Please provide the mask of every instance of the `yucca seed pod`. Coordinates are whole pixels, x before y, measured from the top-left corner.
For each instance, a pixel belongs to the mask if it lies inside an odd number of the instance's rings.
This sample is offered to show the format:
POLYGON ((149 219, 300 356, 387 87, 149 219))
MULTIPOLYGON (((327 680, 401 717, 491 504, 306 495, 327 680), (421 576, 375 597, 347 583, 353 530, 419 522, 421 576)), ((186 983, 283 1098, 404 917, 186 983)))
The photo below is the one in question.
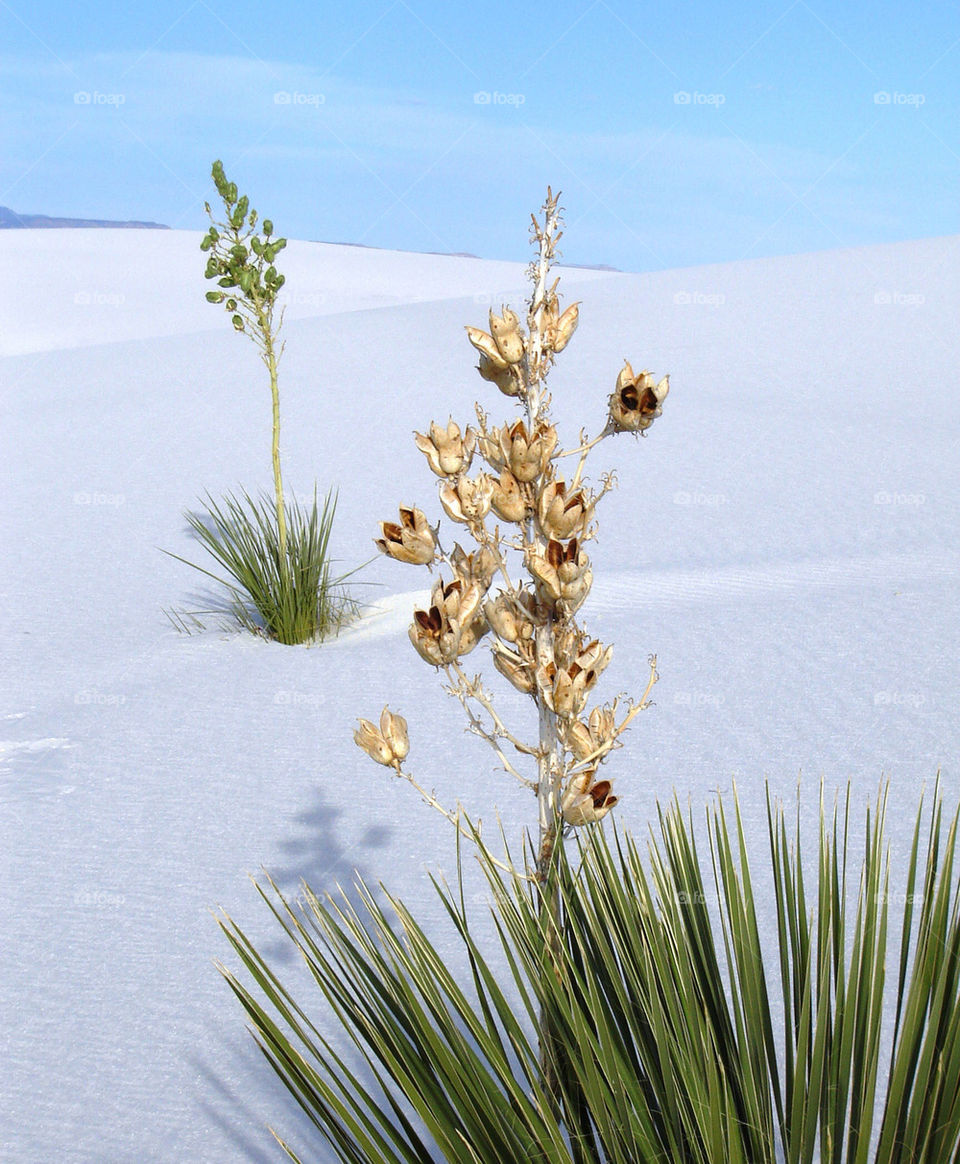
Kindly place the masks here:
POLYGON ((431 470, 440 477, 450 477, 468 471, 473 455, 477 434, 473 429, 468 427, 465 434, 461 435, 461 429, 451 418, 445 428, 431 421, 429 435, 419 433, 415 433, 415 442, 418 448, 426 457, 431 470))
POLYGON ((494 481, 490 476, 482 472, 474 479, 462 477, 454 484, 448 481, 441 487, 439 496, 442 506, 451 520, 464 524, 475 525, 483 521, 491 509, 494 481))
POLYGON ((546 471, 558 440, 556 429, 552 424, 537 423, 531 434, 522 420, 518 419, 513 424, 491 432, 485 442, 481 441, 483 454, 492 467, 499 469, 508 468, 519 483, 530 483, 546 471))
POLYGON ((499 561, 493 551, 486 545, 468 555, 459 544, 455 544, 451 559, 457 578, 466 585, 473 583, 485 594, 499 568, 499 561))
POLYGON ((563 586, 561 597, 558 603, 558 612, 566 617, 570 617, 578 611, 588 597, 592 584, 593 575, 591 569, 587 568, 575 581, 563 586))
POLYGON ((613 645, 605 647, 597 640, 593 640, 582 647, 574 660, 578 666, 585 671, 594 671, 598 677, 607 667, 611 660, 613 652, 613 645))
POLYGON ((380 718, 380 733, 390 749, 394 758, 400 763, 405 759, 409 751, 409 743, 406 719, 398 714, 391 713, 385 705, 380 718))
POLYGON ((567 745, 578 761, 595 760, 602 759, 613 745, 617 738, 617 724, 614 720, 612 708, 593 708, 588 719, 585 723, 580 718, 567 729, 567 745))
POLYGON ((575 535, 581 536, 594 513, 594 505, 583 488, 578 489, 568 496, 566 482, 560 478, 551 482, 541 491, 537 507, 539 525, 546 538, 564 542, 575 535))
POLYGON ((599 675, 595 670, 584 670, 575 662, 566 667, 558 668, 553 662, 541 667, 537 670, 537 682, 547 706, 563 719, 570 719, 578 715, 590 691, 597 682, 599 675))
POLYGON ((491 500, 491 504, 494 511, 502 520, 517 524, 521 523, 526 519, 528 508, 519 484, 513 474, 507 469, 503 469, 500 474, 499 480, 494 482, 491 500))
POLYGON ((437 579, 431 593, 431 604, 437 609, 443 618, 457 623, 459 627, 463 627, 472 620, 479 610, 484 593, 476 583, 467 583, 458 577, 445 584, 441 578, 437 579))
POLYGON ((537 582, 541 599, 555 603, 563 600, 569 614, 578 609, 586 597, 592 582, 592 573, 587 555, 580 550, 578 539, 574 538, 565 546, 555 540, 549 541, 544 553, 530 552, 527 556, 527 565, 537 582))
POLYGON ((536 685, 533 666, 519 652, 506 648, 500 643, 495 643, 491 652, 495 668, 509 681, 514 688, 524 694, 530 694, 534 692, 536 685))
POLYGON ((612 794, 611 782, 607 780, 591 783, 596 770, 591 770, 573 779, 564 792, 561 802, 561 809, 564 821, 571 828, 599 822, 618 802, 618 798, 612 794))
POLYGON ((516 397, 522 394, 523 388, 522 374, 518 365, 511 365, 506 368, 497 367, 486 355, 481 353, 478 370, 484 379, 495 384, 503 394, 509 397, 516 397))
POLYGON ((569 670, 558 671, 553 684, 552 697, 553 709, 560 717, 565 718, 578 714, 586 698, 587 673, 574 666, 569 670))
POLYGON ((502 370, 510 367, 509 363, 501 354, 492 336, 478 328, 467 326, 465 330, 471 343, 491 364, 502 370))
POLYGON ((501 591, 495 599, 488 599, 484 606, 485 615, 490 626, 501 639, 514 644, 532 641, 535 629, 534 612, 536 601, 533 594, 521 588, 517 593, 511 594, 501 591))
POLYGON ((577 327, 579 318, 579 303, 574 303, 567 307, 557 320, 553 345, 554 352, 559 353, 565 348, 572 337, 577 327))
POLYGON ((481 608, 478 612, 470 622, 462 627, 460 634, 460 640, 457 653, 460 658, 471 652, 485 635, 489 632, 490 628, 481 608))
POLYGON ((378 763, 387 766, 393 766, 395 757, 392 748, 384 736, 371 721, 362 718, 358 720, 360 726, 354 733, 354 740, 356 744, 378 763))
POLYGON ((616 431, 645 432, 662 413, 662 405, 669 391, 669 376, 664 376, 658 383, 648 370, 635 374, 628 360, 618 376, 614 392, 609 399, 609 417, 616 431))
POLYGON ((412 644, 424 660, 434 666, 440 666, 452 662, 457 656, 459 648, 460 634, 459 624, 444 617, 434 604, 428 611, 414 610, 414 620, 409 629, 408 634, 412 644))
POLYGON ((419 509, 399 507, 400 524, 385 522, 380 523, 382 537, 374 540, 378 549, 383 553, 399 561, 409 564, 428 564, 434 560, 436 553, 436 541, 434 532, 430 527, 424 514, 419 509))
POLYGON ((489 314, 489 322, 491 335, 502 358, 509 364, 515 364, 522 360, 524 353, 524 343, 519 326, 519 318, 510 308, 503 308, 500 316, 495 315, 491 307, 489 314))

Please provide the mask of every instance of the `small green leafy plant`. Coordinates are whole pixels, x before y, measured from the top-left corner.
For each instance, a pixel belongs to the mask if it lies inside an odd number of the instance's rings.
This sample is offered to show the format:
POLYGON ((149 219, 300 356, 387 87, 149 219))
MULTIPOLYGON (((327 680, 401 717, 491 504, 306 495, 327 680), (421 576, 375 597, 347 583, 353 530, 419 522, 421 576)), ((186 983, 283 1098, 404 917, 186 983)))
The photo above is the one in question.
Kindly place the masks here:
MULTIPOLYGON (((336 494, 328 492, 320 509, 315 489, 311 507, 285 501, 279 447, 280 425, 278 367, 285 345, 279 338, 284 312, 275 320, 276 297, 286 278, 276 270, 275 260, 286 245, 286 238, 277 238, 269 218, 260 222, 246 195, 239 195, 236 184, 227 180, 220 160, 213 163, 212 177, 225 211, 222 222, 215 218, 209 202, 204 205, 212 222, 200 245, 207 255, 206 278, 215 280, 219 289, 206 292, 207 301, 225 306, 235 329, 253 340, 268 371, 272 403, 272 440, 273 498, 254 499, 246 492, 226 496, 219 505, 208 494, 201 513, 185 515, 198 540, 227 575, 225 579, 191 562, 187 563, 227 587, 230 613, 240 625, 285 644, 304 643, 327 637, 359 611, 345 584, 348 575, 332 576, 327 550, 336 508, 336 494)), ((187 618, 178 614, 175 624, 188 628, 187 618)))

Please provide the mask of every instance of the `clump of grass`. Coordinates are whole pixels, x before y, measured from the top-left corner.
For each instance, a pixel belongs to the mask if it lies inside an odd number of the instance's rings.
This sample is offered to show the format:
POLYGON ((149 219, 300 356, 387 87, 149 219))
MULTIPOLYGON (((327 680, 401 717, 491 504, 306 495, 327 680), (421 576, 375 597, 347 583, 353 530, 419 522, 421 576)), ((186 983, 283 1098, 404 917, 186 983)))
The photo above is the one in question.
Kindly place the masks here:
POLYGON ((329 555, 329 541, 337 505, 336 493, 328 493, 319 506, 316 492, 309 507, 285 501, 286 534, 285 546, 281 547, 273 499, 264 495, 256 500, 244 491, 239 495, 226 494, 219 504, 207 494, 202 512, 184 514, 201 545, 208 551, 226 577, 174 555, 225 587, 228 595, 227 611, 241 627, 288 645, 322 640, 337 634, 342 626, 359 614, 360 604, 345 585, 352 572, 334 576, 329 555))

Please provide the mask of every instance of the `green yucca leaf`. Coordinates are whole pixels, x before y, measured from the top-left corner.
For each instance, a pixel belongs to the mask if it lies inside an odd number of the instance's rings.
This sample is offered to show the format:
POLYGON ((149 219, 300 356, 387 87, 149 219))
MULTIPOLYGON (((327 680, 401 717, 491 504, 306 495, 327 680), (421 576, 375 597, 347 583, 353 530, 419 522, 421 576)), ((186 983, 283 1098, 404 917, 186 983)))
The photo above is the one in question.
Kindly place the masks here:
POLYGON ((327 1010, 308 1018, 236 925, 224 916, 220 923, 252 984, 225 970, 264 1054, 340 1159, 363 1164, 434 1160, 494 1164, 510 1160, 610 1164, 683 1161, 687 1164, 813 1164, 939 1164, 960 1159, 960 899, 955 860, 958 818, 943 832, 938 788, 924 852, 919 812, 907 869, 908 898, 922 885, 919 910, 908 900, 901 922, 899 972, 890 991, 886 979, 890 870, 884 830, 886 790, 867 811, 856 900, 846 901, 853 823, 850 796, 828 816, 821 801, 816 861, 805 866, 799 829, 767 795, 769 870, 761 882, 734 794, 732 817, 720 800, 706 813, 714 891, 708 900, 693 825, 675 803, 659 812, 659 834, 642 854, 632 837, 595 828, 581 841, 576 860, 558 849, 548 885, 502 873, 477 837, 478 853, 491 893, 497 949, 479 948, 462 892, 434 880, 446 923, 469 956, 468 981, 457 982, 440 945, 400 901, 361 889, 358 905, 305 893, 305 913, 295 912, 271 882, 259 891, 314 976, 327 1010), (755 902, 771 891, 778 924, 769 943, 761 938, 755 902), (334 1046, 336 1029, 360 1051, 369 1077, 350 1071, 334 1046), (884 1077, 878 1068, 884 1028, 895 1042, 884 1077), (543 1029, 550 1030, 549 1082, 538 1040, 543 1029))
POLYGON ((227 592, 230 615, 246 629, 287 644, 306 643, 330 637, 360 612, 360 603, 349 593, 347 582, 355 570, 334 576, 329 556, 329 542, 336 512, 337 494, 331 490, 319 506, 316 492, 309 507, 288 502, 286 509, 288 528, 286 560, 282 560, 273 501, 265 496, 255 500, 248 494, 228 495, 218 504, 208 493, 199 512, 184 514, 200 545, 209 553, 221 574, 176 555, 172 555, 217 582, 227 592))

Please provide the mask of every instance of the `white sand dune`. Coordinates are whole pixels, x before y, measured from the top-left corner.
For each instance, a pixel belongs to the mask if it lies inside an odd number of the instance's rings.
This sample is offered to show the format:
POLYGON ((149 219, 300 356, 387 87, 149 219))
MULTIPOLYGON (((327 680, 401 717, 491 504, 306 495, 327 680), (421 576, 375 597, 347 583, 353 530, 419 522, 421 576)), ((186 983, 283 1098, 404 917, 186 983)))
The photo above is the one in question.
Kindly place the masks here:
POLYGON ((591 592, 591 611, 614 613, 630 609, 658 610, 666 604, 708 603, 750 596, 800 596, 820 587, 834 589, 876 587, 893 588, 929 580, 953 583, 960 575, 960 554, 933 554, 922 556, 891 555, 874 558, 842 559, 771 563, 762 566, 624 573, 613 573, 597 580, 591 592))
MULTIPOLYGON (((209 911, 225 905, 293 982, 303 979, 246 878, 264 866, 291 892, 304 876, 320 891, 360 874, 384 882, 430 921, 439 921, 426 870, 453 869, 454 841, 447 824, 353 746, 355 720, 388 704, 411 721, 411 765, 426 786, 519 834, 535 817, 529 792, 510 786, 406 640, 410 611, 430 586, 427 573, 378 558, 360 576, 369 616, 328 647, 290 649, 236 634, 177 635, 162 611, 202 601, 202 579, 159 550, 200 559, 182 516, 203 491, 269 487, 269 396, 255 352, 207 302, 195 232, 27 231, 0 232, 0 264, 18 273, 0 292, 2 467, 0 837, 0 1019, 5 1045, 0 1087, 0 1159, 15 1161, 279 1161, 268 1123, 317 1162, 306 1125, 260 1058, 212 962, 228 953, 209 911)), ((670 399, 648 438, 602 444, 590 472, 617 468, 620 487, 602 502, 593 594, 582 612, 591 630, 617 646, 598 697, 642 689, 650 652, 660 659, 656 700, 609 763, 623 823, 644 834, 658 798, 675 792, 696 807, 736 777, 755 844, 764 844, 762 780, 792 799, 801 770, 804 804, 852 783, 862 799, 890 778, 894 853, 903 851, 920 787, 940 770, 948 802, 960 796, 959 358, 960 239, 933 240, 645 275, 567 271, 560 291, 583 301, 580 329, 552 377, 555 416, 568 445, 582 425, 596 433, 622 359, 672 375, 670 399)), ((477 377, 462 327, 523 290, 523 265, 292 242, 280 267, 288 275, 287 349, 281 369, 284 470, 292 492, 340 487, 334 554, 347 569, 369 558, 378 524, 410 502, 441 518, 434 482, 410 436, 432 419, 470 421, 477 398, 499 424, 514 406, 477 377)), ((534 730, 530 710, 490 674, 503 714, 521 735, 534 730)), ((481 647, 469 659, 490 672, 481 647)))
MULTIPOLYGON (((107 228, 80 228, 67 230, 28 229, 4 232, 0 249, 7 270, 31 269, 30 280, 9 281, 0 292, 0 356, 218 329, 222 321, 216 309, 195 293, 198 267, 202 278, 201 231, 133 231, 107 228)), ((280 300, 289 321, 387 306, 472 296, 489 305, 523 288, 523 264, 291 240, 278 264, 288 279, 280 300)), ((568 271, 570 282, 585 283, 605 277, 606 272, 578 269, 568 271)))

